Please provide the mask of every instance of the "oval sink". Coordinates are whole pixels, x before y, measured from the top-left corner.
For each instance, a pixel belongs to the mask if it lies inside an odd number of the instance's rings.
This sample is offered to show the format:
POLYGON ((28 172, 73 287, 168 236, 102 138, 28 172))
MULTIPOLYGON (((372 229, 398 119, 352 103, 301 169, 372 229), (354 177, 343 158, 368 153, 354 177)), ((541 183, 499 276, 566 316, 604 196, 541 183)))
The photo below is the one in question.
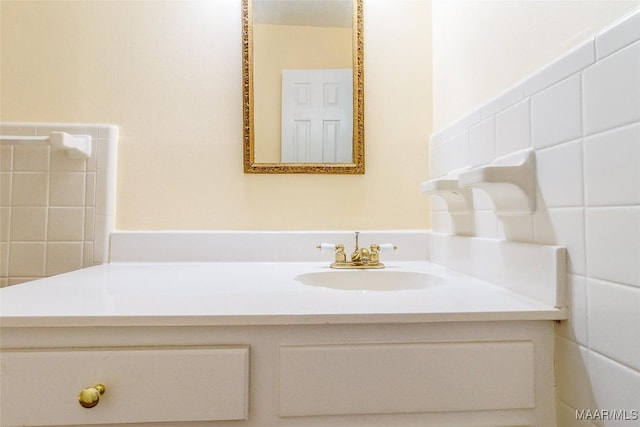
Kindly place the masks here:
POLYGON ((299 275, 294 279, 306 285, 345 290, 395 291, 400 290, 422 289, 444 283, 442 278, 425 273, 418 272, 396 271, 352 270, 347 271, 342 270, 340 271, 332 271, 308 273, 299 275))

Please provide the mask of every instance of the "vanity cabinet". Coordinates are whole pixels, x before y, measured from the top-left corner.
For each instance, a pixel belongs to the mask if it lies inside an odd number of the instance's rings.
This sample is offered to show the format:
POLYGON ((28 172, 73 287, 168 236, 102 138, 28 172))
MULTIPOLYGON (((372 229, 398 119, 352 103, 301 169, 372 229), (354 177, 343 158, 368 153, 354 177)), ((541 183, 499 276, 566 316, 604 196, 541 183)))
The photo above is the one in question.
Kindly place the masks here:
POLYGON ((508 321, 375 322, 331 324, 311 319, 308 324, 291 324, 287 321, 264 319, 267 324, 239 324, 231 320, 157 318, 148 324, 94 327, 88 324, 38 327, 2 327, 1 376, 1 426, 35 426, 110 425, 252 427, 287 426, 452 426, 555 426, 553 363, 553 321, 508 321), (85 409, 77 403, 80 390, 101 383, 107 388, 96 407, 85 409))

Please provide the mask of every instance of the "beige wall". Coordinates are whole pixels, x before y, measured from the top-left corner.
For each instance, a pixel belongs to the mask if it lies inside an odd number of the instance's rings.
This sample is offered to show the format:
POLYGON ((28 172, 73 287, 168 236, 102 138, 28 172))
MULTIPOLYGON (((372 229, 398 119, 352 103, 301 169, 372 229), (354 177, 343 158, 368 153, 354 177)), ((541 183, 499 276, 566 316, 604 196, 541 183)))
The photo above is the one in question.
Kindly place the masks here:
POLYGON ((365 2, 365 66, 366 172, 365 176, 245 175, 242 171, 241 35, 240 0, 211 0, 203 1, 135 1, 113 2, 83 1, 1 2, 1 91, 0 118, 4 121, 98 122, 120 125, 116 226, 120 229, 344 229, 427 228, 428 198, 419 193, 419 183, 428 177, 426 140, 431 131, 430 3, 426 1, 375 0, 365 2))
POLYGON ((434 130, 439 130, 516 83, 581 42, 628 11, 639 5, 640 1, 599 0, 595 1, 559 0, 548 1, 526 0, 433 0, 433 28, 434 130))
POLYGON ((307 69, 352 68, 352 29, 261 24, 254 26, 253 32, 254 76, 254 98, 255 156, 256 162, 281 162, 281 153, 282 69, 307 69))

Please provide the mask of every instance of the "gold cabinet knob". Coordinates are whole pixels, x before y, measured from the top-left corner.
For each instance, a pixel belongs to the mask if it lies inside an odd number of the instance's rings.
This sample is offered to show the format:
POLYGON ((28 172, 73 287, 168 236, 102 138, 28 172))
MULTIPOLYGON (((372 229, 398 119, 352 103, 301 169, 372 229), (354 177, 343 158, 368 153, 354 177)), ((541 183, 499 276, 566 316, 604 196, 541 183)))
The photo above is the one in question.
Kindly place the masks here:
POLYGON ((79 395, 79 402, 82 407, 87 408, 93 408, 99 403, 100 397, 106 390, 104 384, 96 384, 95 386, 83 389, 79 395))

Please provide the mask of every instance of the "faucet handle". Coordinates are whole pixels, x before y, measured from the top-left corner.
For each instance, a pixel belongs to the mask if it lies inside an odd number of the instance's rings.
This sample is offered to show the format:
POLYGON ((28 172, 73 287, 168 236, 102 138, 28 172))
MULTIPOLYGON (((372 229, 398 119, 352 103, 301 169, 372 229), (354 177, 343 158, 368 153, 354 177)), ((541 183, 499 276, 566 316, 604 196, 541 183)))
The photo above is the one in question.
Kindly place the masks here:
POLYGON ((388 252, 395 251, 397 248, 397 246, 391 243, 385 243, 383 244, 379 244, 378 247, 380 252, 388 252))
POLYGON ((346 261, 346 255, 344 251, 344 244, 340 244, 320 243, 317 247, 321 252, 325 252, 334 251, 335 255, 335 262, 331 265, 340 264, 344 264, 346 261))
POLYGON ((317 248, 322 252, 334 251, 337 249, 337 245, 335 244, 326 243, 322 243, 317 246, 317 248))

